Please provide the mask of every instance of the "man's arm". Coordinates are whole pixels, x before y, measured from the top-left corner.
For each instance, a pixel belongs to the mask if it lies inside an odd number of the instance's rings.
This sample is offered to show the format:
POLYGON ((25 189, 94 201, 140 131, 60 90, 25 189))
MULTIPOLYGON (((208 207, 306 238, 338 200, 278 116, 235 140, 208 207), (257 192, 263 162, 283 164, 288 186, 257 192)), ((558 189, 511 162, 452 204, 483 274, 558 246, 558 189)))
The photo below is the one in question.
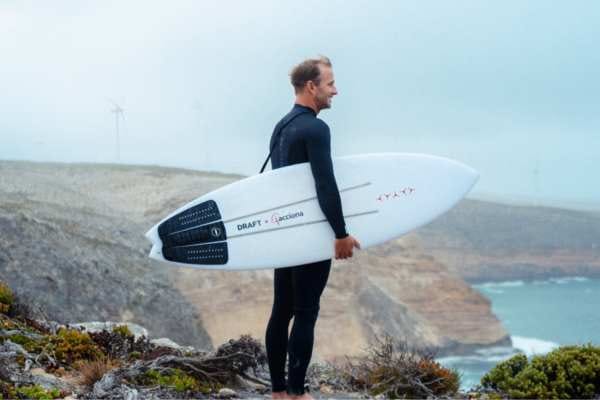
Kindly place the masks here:
POLYGON ((311 168, 315 181, 318 200, 322 210, 335 233, 336 239, 334 243, 335 255, 335 259, 343 259, 352 257, 354 248, 360 248, 360 243, 353 237, 346 232, 340 197, 333 170, 330 147, 330 134, 328 126, 323 121, 317 120, 318 126, 309 133, 306 143, 306 147, 311 168))
POLYGON ((341 239, 347 236, 340 197, 333 170, 333 166, 331 157, 330 138, 330 132, 328 126, 320 120, 316 120, 314 126, 308 131, 306 142, 306 148, 309 161, 315 182, 318 201, 320 206, 335 234, 336 239, 341 239))

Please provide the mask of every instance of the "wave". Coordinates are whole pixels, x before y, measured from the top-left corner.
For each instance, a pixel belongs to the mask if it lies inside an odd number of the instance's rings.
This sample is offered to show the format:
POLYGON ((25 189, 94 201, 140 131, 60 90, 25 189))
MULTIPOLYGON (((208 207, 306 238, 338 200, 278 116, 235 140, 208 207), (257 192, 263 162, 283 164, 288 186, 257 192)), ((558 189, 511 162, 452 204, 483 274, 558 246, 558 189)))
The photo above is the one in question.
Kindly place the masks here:
POLYGON ((532 282, 535 285, 560 284, 566 284, 574 282, 585 282, 590 281, 590 279, 585 277, 577 276, 573 276, 571 277, 550 278, 546 280, 536 280, 532 282))
POLYGON ((509 281, 493 282, 488 282, 477 284, 472 285, 473 288, 480 289, 484 289, 491 292, 496 293, 500 293, 498 288, 504 288, 521 287, 527 284, 539 285, 556 284, 566 284, 576 282, 586 282, 590 281, 590 278, 579 276, 568 276, 566 277, 555 278, 551 278, 544 280, 535 280, 530 282, 526 282, 522 280, 509 281))
POLYGON ((518 281, 512 281, 494 282, 490 282, 479 284, 473 285, 473 287, 486 289, 502 287, 506 288, 511 287, 517 287, 524 286, 525 282, 521 280, 516 280, 518 281))
POLYGON ((475 354, 456 356, 446 356, 435 360, 443 364, 453 365, 456 364, 469 364, 492 363, 498 363, 518 353, 516 349, 512 347, 493 347, 489 348, 476 350, 475 354))
POLYGON ((476 350, 474 354, 455 356, 448 356, 439 358, 435 360, 444 365, 492 363, 497 363, 505 360, 517 354, 522 353, 529 357, 536 355, 543 355, 560 346, 557 343, 540 339, 517 336, 511 336, 513 347, 494 347, 476 350))
POLYGON ((560 346, 557 343, 540 339, 534 338, 529 338, 518 336, 511 336, 512 343, 514 348, 519 350, 529 357, 536 355, 542 355, 547 353, 560 346))
POLYGON ((549 281, 558 284, 566 284, 572 282, 584 282, 589 281, 589 279, 585 277, 575 276, 573 277, 553 278, 549 279, 549 281))

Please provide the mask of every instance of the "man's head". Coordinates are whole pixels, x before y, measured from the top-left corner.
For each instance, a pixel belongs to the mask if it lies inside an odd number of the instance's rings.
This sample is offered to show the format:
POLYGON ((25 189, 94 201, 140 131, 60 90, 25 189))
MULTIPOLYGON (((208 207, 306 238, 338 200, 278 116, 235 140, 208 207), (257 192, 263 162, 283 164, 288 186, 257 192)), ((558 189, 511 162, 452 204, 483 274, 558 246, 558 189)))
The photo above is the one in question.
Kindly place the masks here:
POLYGON ((314 59, 307 59, 293 68, 290 74, 292 84, 294 88, 298 101, 302 104, 310 106, 315 109, 316 112, 331 107, 331 98, 337 94, 331 62, 327 57, 321 56, 320 58, 314 59))

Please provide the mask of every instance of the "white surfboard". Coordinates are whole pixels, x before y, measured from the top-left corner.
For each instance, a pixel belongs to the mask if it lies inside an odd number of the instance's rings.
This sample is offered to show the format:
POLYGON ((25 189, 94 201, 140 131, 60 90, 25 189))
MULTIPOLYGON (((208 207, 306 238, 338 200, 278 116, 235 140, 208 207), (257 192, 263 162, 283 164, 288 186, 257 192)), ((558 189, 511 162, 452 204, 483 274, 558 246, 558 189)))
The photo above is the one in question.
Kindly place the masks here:
MULTIPOLYGON (((145 236, 152 242, 151 258, 182 266, 209 269, 242 270, 276 268, 309 263, 334 257, 334 233, 318 204, 314 180, 308 162, 270 171, 243 179, 206 194, 179 208, 150 229, 145 236)), ((457 204, 468 192, 478 179, 478 173, 470 167, 449 159, 429 155, 401 153, 381 153, 351 156, 334 159, 334 171, 340 193, 347 231, 359 240, 363 249, 385 242, 430 222, 457 204)))

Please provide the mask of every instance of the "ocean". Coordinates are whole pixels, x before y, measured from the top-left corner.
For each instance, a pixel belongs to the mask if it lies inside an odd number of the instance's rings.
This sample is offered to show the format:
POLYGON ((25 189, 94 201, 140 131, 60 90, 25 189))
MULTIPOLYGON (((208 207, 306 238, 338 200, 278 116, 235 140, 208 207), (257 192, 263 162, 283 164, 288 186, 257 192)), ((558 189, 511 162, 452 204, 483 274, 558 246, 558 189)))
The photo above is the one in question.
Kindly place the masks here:
POLYGON ((518 281, 476 284, 472 287, 490 300, 493 312, 497 316, 511 336, 513 347, 498 347, 479 352, 475 355, 466 357, 461 356, 438 358, 439 363, 447 367, 455 367, 461 374, 461 390, 468 390, 478 384, 482 376, 499 362, 506 359, 520 351, 528 356, 545 354, 559 346, 591 343, 600 346, 600 280, 581 277, 565 277, 532 282, 518 281))

